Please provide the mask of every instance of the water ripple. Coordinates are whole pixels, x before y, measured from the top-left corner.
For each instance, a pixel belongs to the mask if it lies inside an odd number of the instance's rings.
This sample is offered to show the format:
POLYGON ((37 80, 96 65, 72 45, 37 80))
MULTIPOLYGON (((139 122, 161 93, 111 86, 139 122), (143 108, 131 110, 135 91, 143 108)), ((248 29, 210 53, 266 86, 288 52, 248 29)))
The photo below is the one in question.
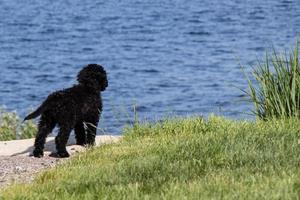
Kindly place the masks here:
POLYGON ((270 0, 260 1, 256 0, 240 2, 235 0, 221 1, 208 0, 183 2, 179 1, 120 1, 116 0, 106 1, 43 1, 19 1, 1 0, 0 5, 0 67, 0 105, 5 105, 10 110, 17 110, 23 117, 30 107, 36 107, 52 91, 72 86, 76 81, 76 75, 81 68, 88 63, 100 63, 106 67, 109 78, 109 87, 103 94, 104 110, 100 124, 108 132, 118 133, 127 121, 132 123, 133 119, 128 119, 132 114, 132 106, 136 105, 140 118, 157 119, 170 113, 182 115, 191 114, 200 114, 206 116, 212 111, 234 118, 249 118, 241 113, 251 110, 251 105, 238 101, 245 98, 238 89, 235 89, 232 85, 247 89, 247 84, 239 67, 239 61, 245 66, 254 65, 257 58, 263 57, 264 51, 270 49, 274 46, 280 50, 289 47, 300 31, 300 1, 292 0, 274 1, 270 0))

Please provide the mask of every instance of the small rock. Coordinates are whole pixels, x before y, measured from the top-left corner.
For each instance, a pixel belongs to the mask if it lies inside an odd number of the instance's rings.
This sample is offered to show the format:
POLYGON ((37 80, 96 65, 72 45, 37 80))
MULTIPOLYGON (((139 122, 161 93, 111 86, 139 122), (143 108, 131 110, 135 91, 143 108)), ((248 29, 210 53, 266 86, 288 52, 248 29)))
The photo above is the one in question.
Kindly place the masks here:
POLYGON ((19 172, 23 172, 27 170, 25 169, 20 166, 16 166, 15 169, 15 171, 19 172))

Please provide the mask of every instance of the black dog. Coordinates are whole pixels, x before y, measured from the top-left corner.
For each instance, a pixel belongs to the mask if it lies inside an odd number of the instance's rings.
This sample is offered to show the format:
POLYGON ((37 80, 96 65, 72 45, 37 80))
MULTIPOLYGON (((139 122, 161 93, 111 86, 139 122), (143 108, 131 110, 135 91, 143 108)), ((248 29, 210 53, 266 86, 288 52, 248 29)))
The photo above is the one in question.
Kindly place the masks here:
POLYGON ((66 145, 71 131, 74 129, 76 141, 78 145, 93 145, 95 142, 96 130, 102 109, 101 91, 104 91, 108 85, 106 73, 102 66, 95 64, 89 64, 80 71, 77 76, 78 84, 66 89, 52 93, 47 98, 37 110, 25 117, 24 121, 35 118, 41 114, 41 117, 38 126, 38 132, 35 139, 33 155, 36 157, 42 157, 45 141, 47 136, 54 128, 57 124, 59 127, 59 132, 55 139, 57 152, 60 157, 68 157, 69 155, 66 149, 66 145))

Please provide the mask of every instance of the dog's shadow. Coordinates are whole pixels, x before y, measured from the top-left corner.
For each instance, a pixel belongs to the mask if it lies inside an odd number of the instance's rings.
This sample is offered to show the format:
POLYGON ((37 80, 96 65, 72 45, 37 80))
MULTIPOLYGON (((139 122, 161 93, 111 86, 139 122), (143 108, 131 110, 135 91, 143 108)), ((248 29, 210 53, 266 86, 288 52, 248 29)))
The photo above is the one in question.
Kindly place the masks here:
MULTIPOLYGON (((52 157, 59 157, 57 153, 56 152, 55 137, 48 137, 46 140, 44 150, 44 152, 50 152, 49 156, 52 157)), ((24 151, 13 154, 12 156, 16 156, 24 154, 28 154, 29 156, 33 156, 32 151, 33 153, 34 147, 32 143, 32 146, 29 147, 25 150, 24 151)), ((67 146, 67 150, 70 151, 70 147, 72 149, 71 145, 76 145, 76 141, 74 136, 72 133, 68 140, 67 146)))

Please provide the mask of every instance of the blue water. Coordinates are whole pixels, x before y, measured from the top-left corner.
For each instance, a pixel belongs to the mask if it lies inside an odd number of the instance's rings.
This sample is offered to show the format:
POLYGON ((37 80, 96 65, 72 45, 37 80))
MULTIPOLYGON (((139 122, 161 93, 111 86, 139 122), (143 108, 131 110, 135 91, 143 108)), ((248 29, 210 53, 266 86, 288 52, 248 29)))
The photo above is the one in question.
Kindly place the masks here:
POLYGON ((50 92, 72 86, 75 82, 76 73, 87 63, 98 63, 104 65, 109 75, 109 86, 103 94, 104 110, 99 127, 106 132, 119 133, 122 127, 133 120, 133 105, 137 106, 138 115, 140 119, 156 120, 169 114, 183 116, 197 114, 205 116, 212 112, 234 118, 249 118, 248 114, 252 106, 245 102, 240 102, 244 95, 235 87, 246 88, 247 84, 239 67, 239 63, 248 66, 253 65, 257 58, 262 58, 265 51, 273 46, 282 51, 294 44, 300 31, 300 0, 247 0, 243 1, 233 0, 218 1, 214 0, 189 1, 173 0, 154 0, 150 1, 134 0, 127 1, 113 0, 106 1, 90 0, 85 1, 77 0, 26 0, 0 0, 0 105, 4 105, 9 110, 15 110, 22 116, 40 104, 50 92))

